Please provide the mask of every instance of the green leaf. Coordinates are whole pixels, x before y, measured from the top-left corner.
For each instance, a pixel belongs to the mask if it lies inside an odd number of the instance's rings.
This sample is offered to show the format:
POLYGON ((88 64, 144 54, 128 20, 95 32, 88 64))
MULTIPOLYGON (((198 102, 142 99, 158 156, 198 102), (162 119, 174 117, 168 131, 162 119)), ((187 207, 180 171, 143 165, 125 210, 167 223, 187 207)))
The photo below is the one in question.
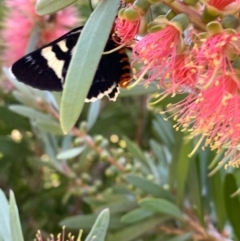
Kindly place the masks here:
POLYGON ((76 229, 80 229, 78 228, 85 229, 89 229, 93 226, 95 219, 96 221, 97 215, 93 214, 88 214, 90 215, 79 215, 71 217, 66 218, 61 221, 60 224, 62 226, 66 226, 67 228, 76 229))
POLYGON ((153 212, 140 208, 139 208, 137 209, 136 209, 122 216, 121 220, 120 221, 124 223, 132 223, 137 222, 141 220, 145 219, 153 215, 153 212))
POLYGON ((22 159, 27 158, 27 156, 31 153, 26 145, 27 144, 23 141, 18 143, 13 140, 10 137, 6 136, 0 136, 0 153, 4 155, 4 156, 8 156, 12 158, 15 162, 18 159, 22 159))
POLYGON ((62 9, 63 9, 77 1, 78 0, 38 0, 35 7, 36 11, 39 15, 43 15, 50 14, 54 13, 62 9))
POLYGON ((10 105, 9 108, 12 111, 18 114, 26 117, 30 119, 35 119, 39 121, 40 120, 45 121, 52 120, 52 118, 48 115, 47 115, 35 110, 32 108, 20 105, 10 105))
POLYGON ((169 121, 164 120, 164 116, 160 115, 161 114, 156 114, 155 120, 152 122, 153 128, 153 130, 155 133, 162 141, 164 143, 165 143, 170 149, 175 142, 175 139, 173 133, 173 128, 170 123, 169 121))
POLYGON ((145 192, 149 194, 151 194, 157 197, 169 200, 169 201, 173 201, 174 199, 172 195, 167 191, 160 186, 150 181, 143 177, 132 174, 130 174, 125 177, 128 182, 139 188, 145 192))
POLYGON ((171 161, 168 170, 168 183, 171 189, 175 189, 175 186, 177 174, 177 170, 176 166, 178 165, 179 157, 182 145, 184 144, 183 141, 183 133, 181 132, 175 132, 175 143, 171 148, 170 150, 172 155, 171 156, 171 161))
POLYGON ((162 222, 166 220, 166 218, 164 218, 154 217, 138 223, 125 228, 120 230, 117 232, 113 234, 108 236, 106 241, 127 241, 134 240, 138 237, 150 231, 162 222))
POLYGON ((187 233, 185 234, 179 235, 175 237, 168 239, 164 240, 167 241, 188 241, 192 240, 192 234, 191 233, 187 233))
POLYGON ((23 105, 26 106, 30 107, 34 109, 38 109, 39 106, 38 105, 36 102, 34 96, 33 98, 29 98, 29 96, 22 92, 15 90, 12 93, 13 97, 14 95, 15 100, 16 100, 23 105))
POLYGON ((178 158, 177 166, 176 169, 177 195, 177 202, 180 206, 180 204, 183 199, 185 191, 186 183, 188 175, 189 168, 190 166, 190 162, 193 160, 187 156, 192 150, 192 143, 190 142, 187 143, 183 144, 180 147, 180 152, 178 158))
MULTIPOLYGON (((9 205, 4 193, 3 192, 0 188, 0 237, 5 237, 2 239, 5 241, 9 241, 13 240, 11 238, 10 228, 9 223, 10 225, 9 216, 9 205)), ((1 238, 0 239, 1 241, 1 238)))
POLYGON ((217 218, 219 230, 223 230, 226 219, 226 211, 224 207, 224 195, 223 182, 221 178, 221 174, 219 171, 209 178, 211 188, 211 192, 212 198, 214 202, 217 218))
POLYGON ((236 191, 238 187, 237 186, 236 181, 233 175, 229 173, 225 176, 224 185, 224 199, 227 216, 231 224, 238 239, 239 241, 240 239, 240 227, 239 229, 240 223, 239 215, 240 211, 240 205, 239 198, 238 196, 234 197, 231 197, 232 194, 236 191))
POLYGON ((131 89, 130 90, 126 88, 126 89, 122 88, 119 96, 122 97, 134 96, 145 95, 153 93, 159 91, 156 85, 155 84, 151 84, 147 87, 149 88, 146 88, 142 85, 138 85, 131 89))
POLYGON ((164 165, 167 165, 168 164, 165 151, 166 149, 166 147, 162 145, 153 139, 150 139, 149 143, 152 151, 153 151, 155 155, 159 162, 160 162, 164 165))
POLYGON ((61 152, 57 155, 57 159, 63 160, 65 159, 69 159, 77 156, 81 153, 82 153, 86 146, 81 146, 79 147, 78 147, 66 150, 61 152))
POLYGON ((148 166, 147 161, 144 155, 144 154, 138 146, 132 141, 127 137, 125 136, 123 136, 122 139, 125 140, 125 141, 127 145, 126 147, 133 157, 139 160, 140 161, 142 161, 142 163, 148 166))
POLYGON ((81 33, 80 37, 76 45, 75 52, 69 66, 63 91, 60 112, 60 120, 63 131, 68 132, 76 122, 82 110, 85 100, 93 79, 99 62, 111 30, 113 21, 116 15, 119 4, 119 0, 104 0, 99 4, 90 17, 81 33))
POLYGON ((53 120, 46 121, 44 120, 39 120, 33 123, 40 129, 53 134, 56 135, 63 135, 62 128, 61 130, 60 124, 53 120))
POLYGON ((31 34, 29 38, 28 44, 26 49, 25 54, 27 54, 34 51, 38 45, 41 32, 41 27, 39 25, 35 25, 32 31, 31 30, 31 34))
MULTIPOLYGON (((87 215, 78 215, 71 217, 66 218, 61 221, 60 224, 62 226, 66 226, 67 228, 74 229, 80 229, 78 228, 85 229, 91 229, 97 217, 97 214, 91 214, 87 215)), ((119 217, 115 216, 111 216, 109 225, 109 229, 118 229, 124 226, 124 224, 121 224, 119 220, 119 217)))
POLYGON ((190 168, 188 174, 188 179, 187 186, 189 198, 191 204, 200 221, 203 226, 204 224, 204 215, 203 206, 204 202, 203 201, 203 197, 201 192, 203 188, 203 186, 201 182, 201 179, 200 174, 201 176, 199 161, 197 158, 192 158, 192 160, 190 163, 190 168))
POLYGON ((18 207, 17 207, 15 199, 14 194, 11 190, 10 193, 10 199, 9 203, 10 203, 9 207, 10 213, 10 226, 12 241, 24 241, 22 232, 20 220, 19 218, 18 207))
POLYGON ((175 205, 172 203, 168 201, 163 199, 149 198, 145 198, 139 201, 140 206, 144 208, 145 209, 158 213, 166 214, 177 218, 181 220, 183 220, 183 215, 179 208, 175 205))
POLYGON ((0 106, 0 114, 1 112, 0 119, 0 133, 1 135, 5 135, 10 134, 13 129, 25 130, 29 130, 29 124, 27 119, 11 111, 6 107, 2 106, 0 106))
POLYGON ((85 241, 104 241, 106 234, 109 223, 110 216, 109 211, 108 209, 104 209, 98 216, 98 217, 93 226, 90 232, 86 238, 85 241))
POLYGON ((88 112, 87 123, 87 127, 89 131, 94 125, 98 117, 100 110, 101 104, 101 100, 98 100, 90 104, 90 107, 88 112))
POLYGON ((108 208, 110 210, 111 214, 126 212, 132 210, 132 209, 137 207, 137 203, 133 200, 129 200, 125 199, 126 200, 121 200, 105 203, 107 204, 102 205, 97 207, 94 211, 97 212, 105 208, 108 208))
POLYGON ((0 241, 5 241, 1 233, 0 234, 0 241))

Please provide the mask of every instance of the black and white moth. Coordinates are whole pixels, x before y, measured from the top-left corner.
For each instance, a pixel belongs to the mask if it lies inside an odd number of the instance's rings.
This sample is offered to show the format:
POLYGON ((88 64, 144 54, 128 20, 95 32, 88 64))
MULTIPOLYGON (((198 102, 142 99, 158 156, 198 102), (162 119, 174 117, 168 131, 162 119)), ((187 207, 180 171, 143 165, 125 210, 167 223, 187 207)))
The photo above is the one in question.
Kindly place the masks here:
MULTIPOLYGON (((78 27, 52 42, 28 54, 17 61, 13 64, 11 70, 13 74, 19 81, 38 89, 53 91, 62 91, 64 85, 65 79, 69 64, 75 48, 75 46, 83 28, 84 27, 78 27)), ((130 69, 130 65, 128 57, 124 48, 110 54, 102 55, 91 86, 84 102, 92 102, 106 95, 110 100, 115 101, 119 93, 119 86, 125 87, 131 78, 130 69)), ((107 42, 104 51, 108 51, 115 48, 119 45, 110 37, 107 42)))

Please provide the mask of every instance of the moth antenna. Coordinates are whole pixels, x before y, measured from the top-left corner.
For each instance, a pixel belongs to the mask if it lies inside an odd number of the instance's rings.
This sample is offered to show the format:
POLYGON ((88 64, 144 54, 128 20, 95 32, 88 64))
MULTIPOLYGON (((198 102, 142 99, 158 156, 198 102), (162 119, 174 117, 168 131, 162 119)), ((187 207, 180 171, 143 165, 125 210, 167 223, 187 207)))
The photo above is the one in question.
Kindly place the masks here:
POLYGON ((124 48, 126 45, 125 43, 121 45, 108 51, 104 51, 103 54, 104 55, 110 54, 119 50, 120 49, 124 48))

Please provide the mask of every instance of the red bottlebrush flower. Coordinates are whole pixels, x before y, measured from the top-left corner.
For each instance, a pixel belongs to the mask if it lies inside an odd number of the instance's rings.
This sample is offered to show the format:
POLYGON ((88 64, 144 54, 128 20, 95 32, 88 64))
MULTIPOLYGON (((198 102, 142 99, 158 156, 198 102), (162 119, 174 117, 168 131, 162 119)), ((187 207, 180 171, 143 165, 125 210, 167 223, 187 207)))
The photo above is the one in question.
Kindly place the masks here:
POLYGON ((177 130, 181 127, 184 129, 189 129, 192 137, 199 135, 202 136, 200 143, 205 139, 205 146, 209 146, 212 150, 216 149, 218 150, 228 145, 229 149, 228 151, 232 153, 240 141, 240 117, 238 113, 240 112, 240 95, 239 97, 240 84, 238 80, 231 75, 223 75, 218 78, 217 84, 205 90, 202 90, 196 93, 192 93, 183 101, 170 107, 168 111, 176 111, 175 118, 178 123, 175 127, 177 130))
MULTIPOLYGON (((56 238, 52 233, 49 238, 48 236, 46 239, 42 236, 40 231, 38 231, 36 235, 36 239, 34 240, 39 241, 45 241, 43 240, 50 241, 63 241, 65 240, 70 241, 74 241, 76 240, 75 236, 70 233, 66 235, 65 232, 65 226, 63 226, 62 229, 62 233, 59 233, 56 238)), ((79 233, 77 239, 78 240, 80 240, 82 233, 82 231, 79 231, 79 233)))
POLYGON ((165 88, 168 93, 174 95, 178 93, 182 93, 188 91, 191 89, 195 88, 196 81, 197 75, 197 70, 195 66, 190 62, 192 61, 189 62, 187 56, 186 58, 185 54, 179 54, 181 55, 177 55, 173 64, 169 66, 168 70, 167 79, 161 79, 160 84, 161 86, 165 88))
POLYGON ((120 43, 122 44, 124 43, 129 44, 137 35, 139 30, 140 24, 140 19, 133 21, 129 21, 124 19, 118 18, 115 23, 115 30, 117 35, 120 39, 120 43))
POLYGON ((8 9, 8 13, 7 13, 2 34, 3 41, 5 45, 4 57, 4 61, 7 66, 11 65, 15 61, 25 54, 26 49, 31 36, 36 26, 40 29, 39 38, 40 36, 39 42, 37 47, 38 47, 51 41, 66 33, 70 27, 74 27, 79 21, 79 18, 77 16, 77 10, 72 7, 67 8, 53 15, 49 16, 40 16, 36 14, 34 8, 36 0, 7 0, 6 5, 8 9))
POLYGON ((178 51, 181 47, 182 41, 181 35, 181 31, 173 25, 168 25, 163 29, 154 33, 149 33, 138 42, 136 44, 133 49, 134 56, 133 57, 133 62, 138 62, 143 63, 146 67, 137 75, 141 75, 149 71, 150 75, 147 78, 147 83, 161 76, 161 79, 165 79, 167 72, 168 67, 171 66, 173 67, 175 64, 176 56, 178 51))
POLYGON ((225 73, 230 71, 233 72, 231 62, 231 58, 234 58, 240 54, 240 34, 232 34, 223 32, 218 34, 211 36, 206 39, 200 40, 200 43, 195 45, 190 54, 198 71, 199 75, 198 83, 197 84, 205 88, 215 84, 218 80, 217 75, 220 73, 218 72, 225 73))
POLYGON ((222 10, 230 4, 236 2, 236 0, 209 0, 208 3, 209 5, 214 7, 219 10, 222 10))

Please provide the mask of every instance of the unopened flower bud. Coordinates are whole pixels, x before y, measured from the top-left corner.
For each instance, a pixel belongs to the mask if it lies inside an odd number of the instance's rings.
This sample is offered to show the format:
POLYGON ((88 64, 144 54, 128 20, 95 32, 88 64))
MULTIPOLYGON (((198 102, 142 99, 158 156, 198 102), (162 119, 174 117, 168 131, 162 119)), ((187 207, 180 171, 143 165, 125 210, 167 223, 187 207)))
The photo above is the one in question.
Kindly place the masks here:
POLYGON ((166 17, 161 15, 162 16, 158 16, 155 20, 154 18, 154 21, 150 22, 147 27, 148 32, 151 33, 157 32, 161 30, 166 27, 166 26, 169 22, 169 21, 166 17))
POLYGON ((222 27, 220 23, 216 21, 212 22, 211 21, 208 25, 207 23, 207 31, 210 36, 214 36, 215 35, 223 32, 223 31, 222 27))
POLYGON ((160 25, 156 24, 150 24, 152 25, 148 25, 148 32, 150 33, 154 33, 159 31, 163 29, 162 28, 160 25))
POLYGON ((84 138, 80 137, 76 138, 75 137, 73 144, 74 142, 74 146, 80 146, 84 144, 85 142, 84 138))
POLYGON ((214 7, 210 6, 208 6, 206 5, 203 12, 202 18, 204 23, 208 23, 215 20, 220 14, 220 11, 214 7))
POLYGON ((178 27, 180 27, 181 31, 184 31, 187 27, 189 23, 189 19, 187 15, 188 14, 182 13, 177 15, 170 21, 172 22, 176 24, 177 24, 178 27))
POLYGON ((107 148, 105 147, 109 146, 109 141, 107 139, 103 139, 101 143, 101 147, 103 148, 107 148))
POLYGON ((103 150, 100 155, 100 157, 102 161, 106 161, 109 156, 109 153, 105 150, 103 150))
POLYGON ((125 167, 125 171, 131 171, 132 169, 132 165, 128 163, 125 167))
POLYGON ((118 15, 118 16, 120 19, 124 19, 124 11, 127 9, 123 8, 119 10, 118 15))
POLYGON ((115 154, 119 157, 123 155, 124 151, 122 148, 118 148, 115 150, 115 154))
POLYGON ((176 14, 173 10, 169 10, 165 16, 168 20, 169 20, 173 19, 176 15, 176 14))
POLYGON ((140 11, 143 16, 146 12, 147 12, 151 5, 148 0, 135 0, 135 3, 134 1, 133 7, 134 7, 140 11))
POLYGON ((236 16, 232 15, 226 15, 222 20, 221 24, 224 29, 229 29, 227 28, 236 29, 239 25, 239 20, 236 16))
POLYGON ((85 132, 87 131, 87 122, 83 121, 82 123, 81 121, 80 127, 80 131, 85 132))
POLYGON ((103 136, 101 135, 97 135, 93 138, 96 145, 102 144, 101 143, 103 140, 103 136))
POLYGON ((105 174, 107 177, 111 177, 115 174, 114 170, 110 167, 109 168, 105 170, 105 174))
POLYGON ((124 10, 123 15, 124 19, 130 21, 137 21, 141 17, 138 11, 132 8, 128 8, 124 10))

